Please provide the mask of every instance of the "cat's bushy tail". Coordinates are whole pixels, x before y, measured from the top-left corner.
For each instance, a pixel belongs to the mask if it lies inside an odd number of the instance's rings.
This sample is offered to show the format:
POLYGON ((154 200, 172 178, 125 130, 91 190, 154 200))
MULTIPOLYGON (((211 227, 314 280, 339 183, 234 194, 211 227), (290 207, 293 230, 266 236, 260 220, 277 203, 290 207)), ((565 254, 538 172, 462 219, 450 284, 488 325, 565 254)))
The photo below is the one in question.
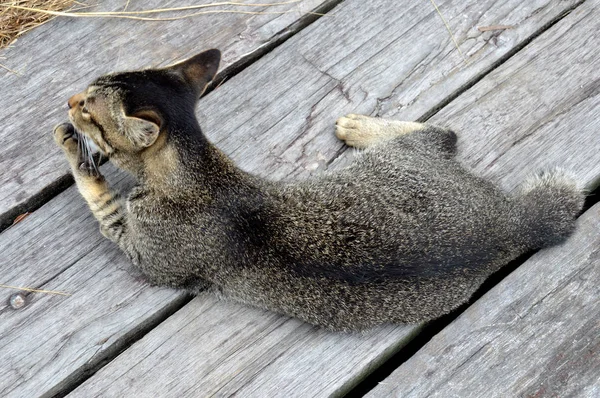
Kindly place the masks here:
POLYGON ((568 237, 574 230, 576 218, 583 208, 585 197, 584 191, 577 186, 576 180, 565 171, 559 168, 541 171, 527 179, 522 185, 518 194, 515 199, 522 205, 520 210, 521 224, 529 236, 527 237, 533 248, 541 248, 559 243, 568 237))

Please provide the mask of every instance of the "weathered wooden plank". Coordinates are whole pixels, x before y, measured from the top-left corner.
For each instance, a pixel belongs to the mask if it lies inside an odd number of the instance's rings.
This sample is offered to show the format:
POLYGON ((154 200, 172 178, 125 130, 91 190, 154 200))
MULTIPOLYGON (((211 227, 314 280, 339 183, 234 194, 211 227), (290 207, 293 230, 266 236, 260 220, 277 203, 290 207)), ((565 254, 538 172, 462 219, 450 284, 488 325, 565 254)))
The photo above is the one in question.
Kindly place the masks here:
MULTIPOLYGON (((597 298, 600 291, 594 282, 599 271, 598 204, 582 217, 577 234, 565 245, 538 253, 477 302, 376 388, 368 396, 446 396, 597 396, 600 392, 600 368, 595 361, 600 345, 600 325, 597 321, 600 314, 597 298)), ((435 116, 434 120, 449 120, 451 125, 466 132, 459 151, 467 164, 511 190, 518 181, 514 176, 540 168, 561 165, 570 170, 589 188, 597 187, 600 168, 598 133, 599 128, 600 56, 591 44, 598 39, 598 2, 589 2, 567 18, 578 22, 569 27, 561 22, 517 56, 507 62, 435 116), (504 134, 480 134, 467 128, 474 123, 493 129, 498 125, 506 126, 504 134), (525 101, 532 103, 523 107, 525 101)))
MULTIPOLYGON (((375 330, 364 336, 322 334, 334 340, 319 344, 304 336, 303 328, 311 327, 300 324, 291 332, 295 321, 283 322, 283 318, 275 317, 270 322, 257 310, 245 309, 253 314, 247 318, 239 316, 233 309, 240 309, 238 305, 220 302, 214 302, 217 313, 224 313, 225 321, 213 323, 214 318, 204 306, 209 298, 199 297, 188 304, 175 316, 167 320, 73 392, 72 396, 86 396, 100 394, 109 396, 131 391, 143 395, 169 394, 174 395, 228 395, 238 393, 243 396, 298 395, 328 395, 341 393, 366 373, 365 366, 371 365, 373 343, 377 349, 387 348, 386 354, 397 348, 398 341, 407 341, 406 330, 400 330, 392 347, 378 333, 389 330, 385 328, 375 330), (361 343, 351 349, 338 350, 339 345, 357 337, 361 343), (260 331, 252 330, 246 335, 245 329, 251 320, 260 325, 260 331), (355 359, 363 353, 366 359, 355 364, 355 359), (349 372, 345 364, 352 361, 353 367, 349 372), (263 337, 264 330, 268 330, 268 337, 263 337)), ((229 86, 212 94, 203 103, 201 109, 210 123, 211 111, 226 101, 239 107, 231 118, 240 118, 235 122, 221 118, 221 123, 232 123, 228 128, 235 134, 253 124, 269 130, 263 118, 270 103, 264 101, 253 108, 251 103, 237 99, 250 84, 259 86, 277 98, 277 109, 284 108, 283 117, 297 108, 309 108, 304 113, 310 115, 314 104, 326 90, 308 94, 309 104, 298 103, 302 99, 300 82, 322 88, 324 83, 312 74, 302 75, 302 68, 294 68, 294 52, 305 35, 302 34, 280 49, 264 62, 281 62, 279 68, 290 75, 291 85, 282 84, 282 88, 270 83, 268 76, 274 74, 271 65, 261 62, 233 80, 229 86), (227 93, 224 100, 216 97, 227 93), (250 80, 245 76, 251 76, 257 80, 250 80)), ((227 136, 221 141, 228 148, 236 145, 241 148, 233 153, 247 166, 256 158, 244 157, 244 145, 263 145, 263 136, 248 136, 248 131, 245 141, 227 136)), ((575 15, 554 29, 564 29, 581 22, 582 16, 575 15)), ((345 10, 352 10, 356 3, 347 2, 335 10, 338 19, 345 10)), ((320 24, 328 28, 327 21, 321 21, 305 36, 323 34, 320 24)), ((311 120, 316 124, 329 117, 317 111, 311 120)), ((540 58, 546 57, 545 45, 534 49, 540 58)), ((548 145, 544 135, 535 137, 540 146, 548 145)), ((497 125, 494 134, 505 133, 503 125, 497 125)), ((584 185, 592 182, 584 176, 578 176, 584 185)), ((286 137, 284 131, 279 131, 273 139, 286 137)), ((514 178, 520 180, 526 175, 523 169, 521 174, 515 174, 514 178)), ((537 104, 524 102, 521 106, 533 108, 537 104)), ((577 154, 579 147, 570 147, 571 154, 577 154)), ((366 70, 373 66, 370 62, 360 66, 366 70)), ((273 153, 281 153, 282 147, 273 147, 273 153)), ((266 161, 268 171, 273 170, 272 163, 266 161)), ((589 7, 582 15, 589 16, 592 12, 589 7)), ((588 145, 586 141, 577 141, 577 145, 588 145)), ((549 36, 553 40, 560 40, 560 36, 549 36)), ((589 161, 579 157, 581 165, 589 161)), ((381 13, 390 14, 389 10, 383 9, 381 13)), ((590 26, 584 22, 583 31, 590 26)), ((330 91, 340 90, 333 85, 330 91)), ((555 115, 556 122, 562 116, 555 115)))
POLYGON ((308 171, 321 171, 344 147, 331 132, 336 119, 349 112, 390 117, 400 120, 416 120, 428 114, 454 96, 456 92, 493 67, 500 60, 529 41, 541 28, 574 6, 575 2, 563 3, 558 8, 556 2, 506 2, 498 1, 470 3, 445 2, 441 9, 468 60, 462 60, 435 10, 418 2, 372 2, 364 5, 344 4, 354 15, 350 20, 342 20, 341 10, 325 21, 307 29, 319 39, 295 41, 282 58, 277 51, 268 55, 253 74, 253 81, 244 83, 245 78, 241 77, 213 97, 199 111, 206 133, 220 146, 234 149, 229 152, 247 170, 263 174, 265 162, 276 161, 279 167, 274 171, 268 170, 270 178, 294 178, 308 171), (514 29, 481 33, 475 27, 498 24, 513 25, 514 29), (262 88, 241 97, 236 89, 239 84, 262 88), (227 108, 222 106, 223 96, 229 99, 227 108), (257 151, 257 147, 270 149, 257 151))
MULTIPOLYGON (((10 223, 14 217, 41 202, 68 173, 60 151, 53 144, 48 132, 55 124, 65 120, 66 100, 100 74, 116 70, 133 69, 150 65, 161 66, 214 46, 223 50, 223 71, 263 52, 273 44, 290 35, 317 17, 306 13, 312 10, 328 9, 340 0, 302 0, 296 3, 267 8, 244 8, 244 10, 273 12, 291 11, 283 14, 250 15, 242 14, 216 14, 175 21, 149 22, 115 19, 56 19, 28 33, 3 52, 4 63, 18 71, 18 75, 0 69, 0 119, 3 125, 0 134, 0 227, 10 223)), ((195 0, 175 1, 171 0, 143 1, 143 9, 161 8, 200 4, 195 0)), ((125 0, 105 0, 98 10, 120 10, 125 4, 125 0)), ((223 6, 218 9, 241 9, 223 6)))
MULTIPOLYGON (((149 289, 144 281, 109 242, 98 238, 98 228, 77 191, 70 188, 23 222, 1 234, 2 250, 0 266, 3 283, 15 286, 34 286, 44 285, 46 289, 66 292, 72 296, 37 294, 24 295, 28 304, 16 311, 9 306, 8 296, 15 293, 2 289, 5 298, 0 303, 0 349, 2 361, 0 368, 0 396, 32 396, 44 393, 51 395, 65 388, 88 370, 94 368, 105 358, 112 355, 140 331, 169 314, 186 300, 185 294, 169 289, 149 289)), ((130 184, 122 173, 116 174, 111 166, 107 164, 108 177, 124 190, 130 184)))
POLYGON ((365 373, 403 344, 398 335, 418 331, 412 326, 379 328, 360 335, 329 333, 294 319, 220 300, 209 294, 203 294, 172 316, 164 327, 149 333, 144 340, 151 343, 138 345, 123 354, 123 366, 112 368, 101 377, 108 382, 100 390, 93 385, 73 392, 73 396, 122 396, 124 385, 131 385, 137 396, 201 396, 237 394, 241 396, 329 396, 333 391, 343 392, 357 375, 365 373), (156 384, 139 378, 142 373, 155 373, 157 364, 143 359, 157 356, 164 358, 160 364, 163 374, 159 383, 164 385, 158 391, 156 384), (181 384, 181 374, 191 378, 190 382, 181 384), (300 376, 308 382, 298 384, 296 379, 300 376), (269 378, 275 374, 280 375, 276 380, 269 378), (333 358, 336 366, 330 366, 333 358))
MULTIPOLYGON (((33 213, 24 221, 10 228, 3 233, 0 240, 2 249, 0 268, 2 283, 20 286, 40 286, 63 272, 84 257, 100 244, 104 244, 98 237, 98 229, 91 214, 75 189, 69 189, 59 195, 56 200, 51 201, 43 207, 43 211, 33 213)), ((102 169, 106 169, 117 187, 126 188, 131 185, 124 173, 116 173, 116 169, 111 165, 107 165, 102 169)), ((0 314, 8 307, 8 301, 2 300, 0 304, 0 314)))
POLYGON ((569 16, 493 72, 461 97, 444 108, 430 120, 435 123, 443 123, 463 133, 459 145, 460 156, 467 166, 496 181, 509 191, 522 181, 521 176, 541 169, 559 166, 571 171, 587 189, 597 188, 600 182, 600 123, 598 117, 600 113, 600 54, 594 45, 600 37, 600 6, 598 1, 591 1, 578 8, 569 16))
POLYGON ((600 285, 600 203, 580 217, 576 233, 563 245, 537 253, 469 308, 373 390, 369 393, 368 397, 559 397, 596 397, 600 394, 600 285))
MULTIPOLYGON (((421 77, 426 96, 429 76, 446 76, 449 96, 453 87, 460 87, 515 47, 489 49, 485 44, 465 67, 472 72, 462 75, 455 70, 463 67, 461 57, 448 64, 455 51, 434 11, 390 0, 373 5, 366 2, 348 1, 334 11, 335 17, 324 18, 201 101, 199 109, 209 136, 244 167, 264 175, 309 174, 316 161, 326 164, 341 146, 323 128, 332 132, 333 120, 342 113, 354 110, 354 104, 343 99, 366 88, 371 106, 389 91, 386 81, 396 84, 398 77, 386 59, 373 54, 399 55, 403 46, 427 48, 437 40, 440 73, 433 65, 421 77), (331 58, 334 66, 342 62, 348 71, 355 70, 353 80, 344 81, 342 90, 339 81, 313 67, 315 60, 303 61, 308 55, 318 60, 331 58), (306 147, 298 161, 301 166, 297 171, 292 167, 297 158, 290 152, 306 147), (362 72, 374 83, 369 85, 360 78, 362 72), (436 35, 426 36, 421 29, 436 31, 436 35), (390 69, 383 74, 378 65, 388 65, 390 69), (418 29, 408 29, 419 19, 418 29), (370 16, 358 21, 357 14, 370 16), (326 146, 316 150, 318 142, 326 146)), ((85 286, 69 289, 68 284, 60 284, 63 273, 74 272, 84 278, 97 262, 111 269, 131 269, 124 257, 108 248, 87 254, 75 247, 76 256, 66 265, 59 259, 74 245, 80 244, 78 237, 94 248, 102 239, 99 234, 92 236, 96 226, 82 207, 80 199, 71 189, 13 228, 0 235, 0 246, 15 248, 1 269, 15 268, 12 279, 3 281, 15 285, 30 285, 78 292, 60 302, 79 317, 79 324, 72 324, 70 317, 45 301, 32 301, 26 309, 38 308, 59 324, 65 345, 46 346, 47 351, 12 340, 6 347, 21 353, 21 362, 5 361, 0 365, 5 372, 7 385, 21 383, 13 395, 57 389, 81 375, 86 366, 95 366, 117 349, 110 342, 100 346, 95 343, 111 336, 117 342, 141 324, 157 317, 149 308, 162 308, 182 298, 178 294, 150 299, 133 297, 127 304, 140 310, 123 311, 118 305, 123 285, 115 277, 131 284, 131 276, 114 272, 84 282, 116 292, 108 301, 99 303, 85 293, 85 286), (82 326, 99 318, 111 325, 124 325, 109 336, 94 328, 78 333, 82 326), (34 374, 28 372, 38 357, 61 356, 63 351, 70 361, 44 363, 45 368, 34 374), (45 251, 42 246, 64 238, 61 250, 45 251), (19 251, 18 244, 27 252, 33 248, 38 256, 28 257, 19 251), (40 245, 33 236, 53 237, 40 245), (54 219, 64 220, 64 229, 55 227, 54 219), (45 263, 39 258, 43 252, 48 257, 45 263), (134 317, 131 324, 122 320, 134 317)), ((241 389, 253 394, 276 389, 283 377, 289 391, 319 390, 321 394, 340 393, 407 340, 415 327, 383 328, 364 336, 332 335, 316 331, 304 332, 305 325, 285 322, 314 338, 286 343, 296 335, 283 327, 282 318, 232 304, 216 302, 215 307, 227 321, 219 330, 235 339, 246 326, 238 322, 230 307, 243 308, 255 322, 272 322, 271 339, 291 345, 274 367, 266 365, 281 352, 271 351, 275 357, 255 356, 254 362, 241 370, 225 360, 218 374, 227 375, 226 369, 234 369, 240 376, 219 383, 207 379, 206 385, 221 389, 219 393, 241 389), (302 377, 292 374, 296 369, 303 369, 302 377), (320 366, 314 373, 310 370, 317 362, 320 366), (346 354, 339 354, 340 344, 346 354)), ((539 28, 555 18, 574 3, 538 5, 537 12, 514 1, 511 19, 521 21, 516 46, 539 28)), ((480 12, 488 10, 485 18, 504 21, 506 2, 495 4, 499 11, 486 5, 467 6, 457 1, 446 5, 445 13, 456 16, 480 6, 471 16, 482 18, 480 12)), ((19 330, 24 341, 32 341, 47 330, 44 322, 19 330)), ((163 388, 179 388, 145 368, 153 380, 137 377, 140 383, 160 383, 163 388)), ((14 324, 27 322, 30 313, 8 309, 1 316, 10 313, 14 324)), ((179 344, 181 357, 179 366, 212 359, 186 356, 184 346, 179 344)), ((185 381, 176 379, 180 389, 193 388, 199 379, 195 373, 185 381)), ((240 355, 257 355, 243 350, 244 345, 252 346, 253 337, 237 340, 240 355)), ((420 53, 404 54, 403 62, 418 66, 420 53)), ((421 114, 427 114, 433 108, 415 103, 421 114)), ((132 374, 142 368, 157 363, 141 361, 132 374)), ((210 319, 199 315, 196 324, 210 323, 210 319)), ((210 346, 210 334, 197 344, 210 346)), ((149 345, 151 351, 165 342, 156 342, 149 345)), ((203 313, 192 306, 186 313, 203 313)), ((203 305, 200 298, 193 301, 193 306, 203 305)), ((261 349, 269 346, 269 340, 257 346, 261 349)), ((85 386, 97 386, 96 378, 85 386)), ((225 355, 216 348, 213 355, 225 355)))

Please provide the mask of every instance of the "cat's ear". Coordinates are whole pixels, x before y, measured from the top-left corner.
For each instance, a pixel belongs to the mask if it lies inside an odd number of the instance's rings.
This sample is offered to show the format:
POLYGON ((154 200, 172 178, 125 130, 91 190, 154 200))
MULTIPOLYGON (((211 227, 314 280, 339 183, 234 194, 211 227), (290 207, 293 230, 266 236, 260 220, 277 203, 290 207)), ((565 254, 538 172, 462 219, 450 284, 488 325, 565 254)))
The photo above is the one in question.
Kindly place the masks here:
POLYGON ((157 140, 160 130, 161 124, 161 120, 154 112, 146 111, 142 114, 137 114, 134 116, 126 116, 124 124, 126 134, 137 147, 145 148, 150 146, 157 140))
POLYGON ((211 49, 196 55, 186 60, 169 67, 169 69, 183 77, 195 90, 198 98, 200 97, 205 90, 207 86, 213 79, 218 71, 221 55, 220 51, 216 49, 211 49))

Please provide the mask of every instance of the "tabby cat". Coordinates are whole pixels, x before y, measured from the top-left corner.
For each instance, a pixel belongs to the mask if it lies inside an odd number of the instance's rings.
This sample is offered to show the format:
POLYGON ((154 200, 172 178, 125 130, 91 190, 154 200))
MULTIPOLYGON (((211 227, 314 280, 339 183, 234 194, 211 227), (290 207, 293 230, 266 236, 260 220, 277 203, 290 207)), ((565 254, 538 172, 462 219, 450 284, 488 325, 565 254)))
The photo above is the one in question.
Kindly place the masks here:
POLYGON ((572 232, 585 198, 574 182, 558 170, 538 174, 525 183, 517 195, 509 196, 491 183, 468 172, 455 160, 456 136, 451 130, 420 123, 393 121, 352 114, 337 120, 336 135, 347 144, 364 150, 350 167, 293 183, 266 180, 240 170, 204 136, 195 116, 195 104, 217 72, 221 52, 211 49, 170 67, 112 74, 98 78, 86 90, 69 99, 69 122, 56 127, 53 135, 69 161, 78 188, 99 222, 102 234, 117 244, 152 283, 198 292, 207 289, 225 297, 295 317, 332 330, 360 330, 384 323, 413 323, 438 318, 466 301, 488 275, 524 252, 561 242, 572 232), (125 202, 109 187, 90 155, 90 140, 112 163, 136 176, 137 184, 125 202))

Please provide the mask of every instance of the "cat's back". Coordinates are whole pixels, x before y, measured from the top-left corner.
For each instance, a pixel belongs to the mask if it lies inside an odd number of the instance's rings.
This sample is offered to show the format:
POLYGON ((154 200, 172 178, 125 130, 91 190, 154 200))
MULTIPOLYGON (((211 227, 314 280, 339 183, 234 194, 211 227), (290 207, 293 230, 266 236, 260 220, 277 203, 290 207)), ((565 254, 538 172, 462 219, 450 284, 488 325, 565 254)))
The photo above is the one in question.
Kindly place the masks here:
POLYGON ((397 276, 421 272, 428 267, 438 272, 443 267, 450 269, 457 264, 474 267, 493 260, 495 256, 511 255, 517 250, 510 238, 517 226, 513 219, 513 205, 504 193, 490 183, 467 172, 455 160, 433 157, 425 152, 411 152, 393 155, 395 162, 389 162, 387 151, 368 151, 349 168, 329 173, 324 176, 282 186, 279 197, 280 205, 277 219, 271 220, 275 238, 272 243, 285 263, 294 265, 301 273, 332 276, 349 277, 343 270, 362 270, 361 278, 367 278, 370 269, 386 269, 397 276))

